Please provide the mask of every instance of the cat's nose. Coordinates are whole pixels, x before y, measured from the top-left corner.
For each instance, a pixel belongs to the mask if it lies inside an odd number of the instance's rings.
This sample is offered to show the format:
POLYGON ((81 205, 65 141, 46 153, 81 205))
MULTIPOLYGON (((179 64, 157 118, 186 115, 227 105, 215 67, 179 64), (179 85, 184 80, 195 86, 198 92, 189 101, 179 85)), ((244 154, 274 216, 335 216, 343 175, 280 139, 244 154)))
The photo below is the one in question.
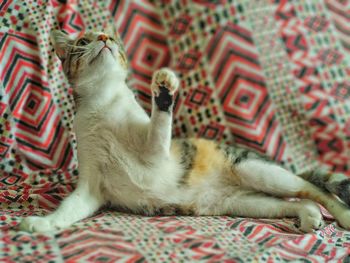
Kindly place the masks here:
POLYGON ((106 42, 109 38, 107 35, 103 34, 99 35, 97 39, 100 41, 106 42))

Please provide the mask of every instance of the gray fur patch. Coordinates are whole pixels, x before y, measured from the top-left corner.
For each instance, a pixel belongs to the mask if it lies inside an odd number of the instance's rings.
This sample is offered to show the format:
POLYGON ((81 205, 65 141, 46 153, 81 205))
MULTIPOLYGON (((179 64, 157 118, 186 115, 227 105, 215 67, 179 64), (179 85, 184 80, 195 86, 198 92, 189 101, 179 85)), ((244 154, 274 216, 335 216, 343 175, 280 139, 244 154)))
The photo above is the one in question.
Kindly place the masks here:
POLYGON ((337 189, 337 193, 336 193, 342 201, 344 201, 349 207, 350 205, 350 179, 345 179, 338 184, 337 189))
POLYGON ((342 174, 333 174, 326 171, 319 169, 317 169, 298 175, 302 178, 313 184, 323 190, 335 194, 345 203, 350 206, 350 178, 348 178, 342 174))
POLYGON ((183 166, 185 171, 179 182, 181 186, 187 184, 187 181, 191 170, 192 170, 194 162, 195 157, 197 153, 197 147, 188 140, 182 139, 184 140, 178 140, 179 143, 181 148, 181 163, 183 166))
POLYGON ((255 160, 272 161, 268 157, 253 150, 243 147, 235 145, 231 146, 225 145, 220 145, 219 148, 223 151, 224 151, 226 157, 230 159, 232 164, 237 165, 242 162, 249 160, 255 160))

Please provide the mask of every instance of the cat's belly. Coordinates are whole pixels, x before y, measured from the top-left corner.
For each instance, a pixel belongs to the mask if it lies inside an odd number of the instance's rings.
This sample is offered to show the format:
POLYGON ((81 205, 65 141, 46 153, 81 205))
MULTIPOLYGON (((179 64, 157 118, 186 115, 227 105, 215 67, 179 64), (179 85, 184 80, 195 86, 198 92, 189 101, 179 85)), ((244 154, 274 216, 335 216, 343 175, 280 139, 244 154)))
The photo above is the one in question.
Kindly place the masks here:
MULTIPOLYGON (((101 190, 105 200, 113 206, 118 207, 125 208, 136 213, 152 215, 159 213, 161 209, 181 202, 180 197, 179 190, 174 187, 176 184, 170 180, 161 180, 165 177, 166 173, 160 175, 156 169, 147 168, 135 162, 133 169, 128 169, 115 163, 110 165, 109 169, 107 169, 102 173, 101 190), (134 177, 144 178, 139 180, 134 177)), ((171 178, 173 174, 168 174, 167 179, 171 178)))
POLYGON ((177 187, 183 173, 182 166, 176 156, 159 156, 155 159, 147 152, 147 148, 144 143, 145 139, 141 132, 139 136, 133 136, 105 128, 98 131, 99 136, 86 136, 79 149, 86 152, 90 155, 90 159, 96 167, 99 174, 102 194, 105 200, 115 206, 123 207, 138 213, 144 212, 152 214, 152 211, 155 211, 164 206, 183 203, 184 195, 179 192, 183 191, 177 187))
POLYGON ((130 210, 137 213, 141 213, 142 212, 151 214, 154 209, 155 211, 157 202, 150 197, 147 193, 133 184, 128 180, 123 179, 119 176, 114 175, 115 178, 102 181, 101 191, 106 201, 114 207, 118 207, 130 210))

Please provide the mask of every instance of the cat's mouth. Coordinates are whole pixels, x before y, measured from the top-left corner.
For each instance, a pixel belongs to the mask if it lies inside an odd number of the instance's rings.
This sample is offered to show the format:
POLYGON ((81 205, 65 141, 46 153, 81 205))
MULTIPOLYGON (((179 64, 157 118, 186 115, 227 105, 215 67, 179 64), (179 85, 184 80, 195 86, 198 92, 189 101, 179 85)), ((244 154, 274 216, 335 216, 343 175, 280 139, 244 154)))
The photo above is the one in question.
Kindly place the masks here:
POLYGON ((107 48, 108 49, 109 49, 111 53, 112 53, 112 52, 111 48, 106 45, 101 49, 102 50, 98 53, 100 54, 103 50, 107 48))
POLYGON ((96 56, 88 63, 90 64, 94 63, 94 62, 101 54, 105 49, 108 49, 111 53, 112 54, 113 54, 112 49, 106 45, 104 46, 103 46, 96 56))
POLYGON ((96 57, 97 57, 106 49, 107 49, 112 53, 113 53, 111 48, 106 45, 104 46, 103 46, 99 52, 96 57))

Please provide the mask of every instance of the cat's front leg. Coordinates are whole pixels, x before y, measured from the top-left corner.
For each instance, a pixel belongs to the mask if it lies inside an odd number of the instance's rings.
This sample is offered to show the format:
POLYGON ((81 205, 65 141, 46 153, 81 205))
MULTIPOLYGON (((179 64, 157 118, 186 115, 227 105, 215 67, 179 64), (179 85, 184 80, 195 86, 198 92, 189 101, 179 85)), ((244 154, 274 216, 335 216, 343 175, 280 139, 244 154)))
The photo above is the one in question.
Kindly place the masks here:
POLYGON ((24 231, 31 232, 40 232, 42 233, 55 231, 60 229, 65 228, 76 222, 89 216, 95 212, 103 203, 101 196, 97 192, 91 191, 91 186, 89 186, 87 182, 79 183, 76 190, 69 196, 64 200, 57 210, 50 214, 46 216, 41 217, 37 216, 33 216, 27 217, 23 219, 20 225, 20 229, 24 231))
POLYGON ((168 155, 170 150, 171 139, 172 121, 172 112, 174 104, 175 99, 174 95, 179 86, 179 82, 174 72, 166 68, 162 68, 154 73, 153 75, 151 87, 152 93, 152 113, 150 126, 148 132, 148 139, 147 144, 150 150, 153 154, 157 154, 168 155))

